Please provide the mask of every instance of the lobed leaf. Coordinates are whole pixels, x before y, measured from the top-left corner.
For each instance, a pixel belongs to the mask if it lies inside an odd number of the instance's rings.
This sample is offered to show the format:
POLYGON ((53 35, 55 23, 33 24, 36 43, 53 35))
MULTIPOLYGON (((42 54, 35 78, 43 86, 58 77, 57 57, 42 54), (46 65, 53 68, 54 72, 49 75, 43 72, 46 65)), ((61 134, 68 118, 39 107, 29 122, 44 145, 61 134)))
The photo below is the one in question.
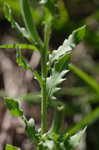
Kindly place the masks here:
POLYGON ((52 96, 54 95, 53 94, 59 90, 61 89, 56 87, 66 79, 63 78, 64 76, 68 71, 69 70, 64 70, 61 72, 57 72, 54 68, 52 71, 52 75, 51 76, 47 78, 47 91, 48 97, 56 98, 52 96))
POLYGON ((15 146, 14 146, 7 144, 5 148, 5 150, 21 150, 21 149, 15 146))
POLYGON ((5 103, 11 114, 18 117, 19 116, 23 116, 23 112, 21 108, 20 107, 19 103, 15 100, 9 97, 5 97, 5 103))
POLYGON ((70 58, 72 49, 75 48, 76 45, 84 38, 86 29, 85 26, 82 27, 74 31, 73 32, 69 37, 68 40, 66 39, 63 44, 63 45, 58 48, 58 50, 53 51, 52 54, 49 55, 49 63, 50 67, 53 67, 52 72, 50 76, 50 77, 47 78, 47 87, 48 97, 53 98, 54 98, 53 96, 55 92, 56 92, 61 88, 57 88, 57 86, 65 80, 64 75, 65 77, 65 74, 69 71, 68 68, 70 58))
POLYGON ((67 53, 71 53, 72 49, 76 47, 77 43, 78 45, 80 41, 83 40, 83 39, 85 35, 86 30, 86 26, 84 26, 80 28, 72 32, 72 33, 69 37, 69 38, 64 41, 62 45, 57 49, 59 50, 54 50, 50 56, 49 57, 50 62, 52 63, 56 60, 57 60, 62 56, 67 53))

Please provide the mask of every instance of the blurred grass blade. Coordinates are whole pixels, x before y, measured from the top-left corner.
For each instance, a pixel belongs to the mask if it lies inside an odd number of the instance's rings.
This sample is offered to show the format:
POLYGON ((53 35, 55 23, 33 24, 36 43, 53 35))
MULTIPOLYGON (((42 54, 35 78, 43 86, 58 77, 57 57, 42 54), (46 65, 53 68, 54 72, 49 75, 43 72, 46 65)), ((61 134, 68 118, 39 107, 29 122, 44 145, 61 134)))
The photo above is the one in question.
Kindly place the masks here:
POLYGON ((69 87, 63 88, 61 88, 63 89, 56 94, 59 95, 64 95, 77 96, 81 96, 87 94, 89 91, 90 93, 91 88, 90 90, 90 87, 83 86, 85 87, 73 87, 67 88, 69 87))
POLYGON ((36 46, 28 44, 12 44, 6 45, 7 44, 3 45, 0 45, 0 48, 14 48, 21 49, 25 49, 34 50, 32 51, 37 50, 38 50, 36 46))
POLYGON ((68 134, 66 134, 70 136, 74 134, 86 126, 89 126, 87 125, 94 123, 98 118, 99 120, 99 107, 96 108, 96 109, 91 112, 89 113, 91 114, 89 114, 84 118, 76 125, 68 130, 68 134))
POLYGON ((99 93, 99 85, 96 80, 95 80, 90 76, 74 65, 72 64, 70 64, 69 67, 70 70, 72 71, 83 80, 92 88, 93 88, 93 90, 97 92, 98 95, 99 93))

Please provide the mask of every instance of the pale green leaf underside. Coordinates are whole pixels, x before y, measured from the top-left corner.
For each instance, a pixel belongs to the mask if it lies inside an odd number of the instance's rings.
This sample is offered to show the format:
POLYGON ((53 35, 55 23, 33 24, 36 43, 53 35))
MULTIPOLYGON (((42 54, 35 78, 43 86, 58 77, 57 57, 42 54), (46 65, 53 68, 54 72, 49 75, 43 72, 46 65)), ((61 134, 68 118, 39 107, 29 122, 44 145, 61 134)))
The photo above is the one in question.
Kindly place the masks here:
POLYGON ((14 48, 21 49, 25 49, 34 50, 32 51, 37 50, 38 50, 36 47, 36 46, 29 44, 10 44, 8 45, 4 44, 6 45, 0 45, 0 48, 14 48))
POLYGON ((15 146, 14 146, 7 144, 5 150, 21 150, 21 149, 15 146))

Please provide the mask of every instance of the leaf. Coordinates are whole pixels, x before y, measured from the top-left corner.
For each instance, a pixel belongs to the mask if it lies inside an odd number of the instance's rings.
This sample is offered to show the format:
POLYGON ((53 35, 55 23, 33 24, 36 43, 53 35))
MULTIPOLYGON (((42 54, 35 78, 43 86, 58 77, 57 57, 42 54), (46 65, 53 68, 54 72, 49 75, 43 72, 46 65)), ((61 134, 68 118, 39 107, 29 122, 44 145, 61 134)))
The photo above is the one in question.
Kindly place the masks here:
POLYGON ((68 71, 69 70, 64 70, 61 72, 57 72, 54 68, 52 71, 52 75, 51 76, 47 78, 47 91, 48 97, 56 98, 52 96, 54 95, 53 94, 59 90, 61 89, 56 87, 58 86, 56 85, 58 85, 64 81, 66 79, 63 78, 64 76, 68 71))
POLYGON ((21 149, 15 146, 14 146, 7 144, 5 148, 5 150, 21 150, 21 149))
POLYGON ((77 148, 80 144, 81 140, 82 140, 86 130, 86 126, 85 128, 74 135, 70 137, 69 143, 74 147, 72 148, 77 148))
POLYGON ((5 102, 7 107, 12 115, 17 116, 23 116, 23 112, 21 108, 20 107, 19 103, 15 100, 9 97, 5 97, 5 102))
POLYGON ((64 55, 57 60, 54 64, 54 69, 53 67, 52 74, 51 73, 50 77, 47 78, 47 87, 48 97, 51 98, 49 97, 54 98, 56 97, 53 97, 54 93, 55 93, 59 90, 61 89, 57 87, 57 86, 65 80, 64 76, 69 72, 68 67, 68 63, 70 59, 71 54, 70 56, 70 54, 66 54, 64 55))
POLYGON ((71 54, 66 54, 64 55, 58 59, 55 63, 55 70, 59 72, 62 72, 60 71, 68 69, 68 66, 71 54))
POLYGON ((33 42, 37 43, 35 44, 40 44, 40 46, 42 46, 42 42, 37 31, 35 24, 33 21, 32 15, 31 12, 29 5, 28 0, 21 0, 20 3, 21 11, 23 20, 25 24, 27 30, 33 42))
POLYGON ((23 37, 27 38, 29 41, 30 37, 28 33, 25 28, 21 27, 20 26, 14 19, 13 17, 12 10, 8 4, 6 3, 4 3, 4 10, 3 8, 5 17, 11 24, 13 29, 14 28, 18 30, 18 32, 20 32, 23 36, 23 37))
POLYGON ((56 60, 57 60, 65 54, 67 53, 71 53, 72 49, 76 47, 77 43, 78 45, 80 41, 83 40, 83 39, 85 35, 86 30, 86 26, 84 26, 80 28, 72 32, 72 33, 69 37, 69 38, 64 41, 62 45, 57 49, 59 50, 54 50, 50 56, 49 57, 50 62, 52 63, 56 60))
POLYGON ((48 66, 49 64, 51 69, 51 67, 53 68, 52 71, 51 75, 47 78, 47 91, 48 93, 47 92, 49 99, 50 97, 52 98, 56 98, 52 96, 55 95, 53 94, 59 90, 59 89, 61 89, 56 87, 66 79, 64 78, 65 74, 69 71, 68 68, 68 67, 71 54, 71 50, 84 38, 85 34, 85 28, 86 30, 85 26, 82 27, 74 31, 73 32, 69 37, 68 40, 66 39, 63 44, 63 45, 58 48, 58 50, 53 51, 52 54, 49 55, 49 59, 48 66))
POLYGON ((21 49, 25 49, 34 50, 32 51, 37 50, 38 50, 37 47, 33 46, 35 45, 27 44, 12 44, 8 45, 4 44, 6 45, 0 45, 0 48, 14 48, 21 49))
POLYGON ((19 49, 17 49, 16 57, 16 61, 20 67, 24 68, 25 70, 29 70, 33 71, 32 67, 31 67, 23 56, 22 57, 21 50, 19 49))

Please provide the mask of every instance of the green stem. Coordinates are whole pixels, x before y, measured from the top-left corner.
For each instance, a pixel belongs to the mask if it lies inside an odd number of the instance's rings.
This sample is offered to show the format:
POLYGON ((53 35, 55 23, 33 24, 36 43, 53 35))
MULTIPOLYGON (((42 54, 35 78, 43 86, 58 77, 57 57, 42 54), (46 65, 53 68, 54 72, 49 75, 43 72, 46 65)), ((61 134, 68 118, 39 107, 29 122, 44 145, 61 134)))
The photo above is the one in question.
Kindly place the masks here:
POLYGON ((47 64, 48 50, 50 35, 50 27, 52 27, 47 24, 45 24, 44 37, 44 48, 42 49, 41 64, 42 72, 42 76, 43 84, 41 92, 43 92, 40 94, 42 94, 41 109, 41 124, 42 134, 46 132, 47 128, 47 102, 48 104, 47 100, 48 102, 47 91, 46 85, 47 75, 47 64))
POLYGON ((41 90, 42 94, 41 92, 42 96, 41 107, 41 123, 42 135, 45 131, 46 133, 47 123, 47 97, 46 92, 47 94, 46 87, 46 66, 45 68, 46 64, 44 63, 45 61, 46 60, 42 59, 42 75, 43 81, 42 92, 41 90))

